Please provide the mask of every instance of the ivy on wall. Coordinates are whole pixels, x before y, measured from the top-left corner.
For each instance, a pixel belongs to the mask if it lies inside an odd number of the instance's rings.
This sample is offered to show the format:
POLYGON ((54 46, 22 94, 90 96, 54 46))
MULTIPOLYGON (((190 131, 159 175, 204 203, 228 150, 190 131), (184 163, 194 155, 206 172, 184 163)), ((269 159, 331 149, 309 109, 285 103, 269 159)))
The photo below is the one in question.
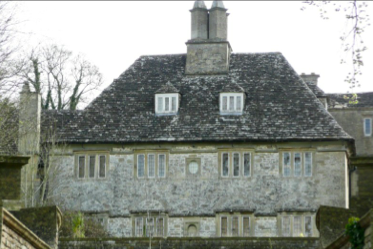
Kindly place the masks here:
POLYGON ((349 240, 351 245, 351 249, 363 249, 364 247, 364 242, 365 238, 364 233, 365 232, 363 228, 360 226, 359 221, 360 219, 355 217, 351 217, 350 219, 349 217, 348 223, 346 226, 345 234, 349 236, 349 240))

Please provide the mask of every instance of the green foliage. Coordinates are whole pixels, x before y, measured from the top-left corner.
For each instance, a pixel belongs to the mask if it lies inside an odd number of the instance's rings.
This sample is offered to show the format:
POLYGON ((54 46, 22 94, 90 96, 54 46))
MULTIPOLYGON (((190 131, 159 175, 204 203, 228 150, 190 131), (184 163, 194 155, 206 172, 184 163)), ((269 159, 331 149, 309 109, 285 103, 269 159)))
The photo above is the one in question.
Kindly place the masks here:
POLYGON ((82 213, 80 212, 79 212, 73 217, 72 221, 72 225, 73 237, 76 238, 83 238, 85 237, 84 226, 84 217, 82 213))
POLYGON ((59 236, 62 238, 83 238, 83 237, 77 237, 77 232, 81 232, 85 238, 103 238, 108 237, 108 235, 101 223, 95 218, 84 215, 80 212, 72 211, 63 211, 63 218, 59 236), (79 224, 83 224, 81 231, 74 231, 74 227, 79 227, 79 224))
POLYGON ((349 217, 348 223, 346 226, 345 234, 349 236, 351 245, 351 249, 363 249, 364 247, 364 241, 365 237, 364 234, 364 230, 360 225, 359 223, 358 223, 360 219, 355 217, 351 217, 350 219, 349 217))
POLYGON ((356 93, 354 94, 352 94, 351 97, 349 97, 346 95, 343 96, 344 99, 349 101, 350 106, 351 105, 355 105, 359 103, 358 99, 357 99, 358 97, 356 93))

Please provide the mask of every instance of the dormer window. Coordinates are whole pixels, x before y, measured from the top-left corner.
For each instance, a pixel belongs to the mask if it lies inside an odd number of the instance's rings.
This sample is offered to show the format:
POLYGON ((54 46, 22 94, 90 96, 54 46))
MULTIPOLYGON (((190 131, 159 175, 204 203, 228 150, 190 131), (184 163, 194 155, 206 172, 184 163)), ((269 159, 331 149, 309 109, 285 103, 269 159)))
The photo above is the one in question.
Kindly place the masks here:
POLYGON ((243 110, 244 102, 244 94, 242 93, 221 93, 220 96, 220 113, 229 115, 230 114, 242 114, 243 110))
POLYGON ((156 94, 156 101, 155 106, 156 114, 173 115, 177 114, 179 107, 179 94, 175 93, 171 94, 156 94))

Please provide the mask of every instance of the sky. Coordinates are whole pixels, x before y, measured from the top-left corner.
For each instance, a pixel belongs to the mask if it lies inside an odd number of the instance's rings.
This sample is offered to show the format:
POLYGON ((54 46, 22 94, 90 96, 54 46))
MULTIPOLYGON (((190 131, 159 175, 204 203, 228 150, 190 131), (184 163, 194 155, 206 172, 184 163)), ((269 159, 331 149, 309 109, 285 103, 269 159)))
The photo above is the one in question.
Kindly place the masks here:
MULTIPOLYGON (((16 3, 18 16, 21 21, 22 41, 23 45, 30 48, 39 44, 57 43, 74 52, 84 54, 89 61, 98 66, 104 77, 103 89, 122 73, 141 55, 174 54, 186 53, 186 41, 190 39, 191 16, 189 11, 193 6, 193 1, 65 1, 41 1, 37 2, 25 1, 16 3)), ((347 30, 348 25, 343 11, 337 12, 331 7, 327 14, 329 19, 324 21, 320 16, 319 9, 311 6, 302 11, 305 4, 299 1, 223 1, 229 13, 228 39, 235 53, 280 52, 285 56, 297 73, 315 73, 320 75, 319 85, 326 93, 345 93, 351 91, 348 84, 343 81, 351 70, 351 65, 341 64, 341 59, 348 60, 351 56, 344 52, 340 39, 341 35, 347 30)), ((373 45, 373 31, 371 25, 363 33, 363 39, 368 48, 363 57, 364 61, 363 74, 360 78, 361 87, 357 88, 352 92, 373 91, 373 45)), ((368 12, 373 14, 373 4, 368 3, 368 12)), ((205 1, 207 8, 211 7, 212 1, 205 1)))

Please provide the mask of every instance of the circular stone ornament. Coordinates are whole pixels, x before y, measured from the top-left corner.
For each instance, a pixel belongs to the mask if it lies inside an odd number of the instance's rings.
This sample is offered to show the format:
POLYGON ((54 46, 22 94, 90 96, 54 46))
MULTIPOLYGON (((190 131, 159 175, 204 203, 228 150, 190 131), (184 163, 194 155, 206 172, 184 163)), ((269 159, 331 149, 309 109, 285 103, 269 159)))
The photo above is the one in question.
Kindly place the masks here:
POLYGON ((189 163, 189 172, 192 174, 196 174, 198 171, 198 163, 194 161, 193 161, 189 163))

